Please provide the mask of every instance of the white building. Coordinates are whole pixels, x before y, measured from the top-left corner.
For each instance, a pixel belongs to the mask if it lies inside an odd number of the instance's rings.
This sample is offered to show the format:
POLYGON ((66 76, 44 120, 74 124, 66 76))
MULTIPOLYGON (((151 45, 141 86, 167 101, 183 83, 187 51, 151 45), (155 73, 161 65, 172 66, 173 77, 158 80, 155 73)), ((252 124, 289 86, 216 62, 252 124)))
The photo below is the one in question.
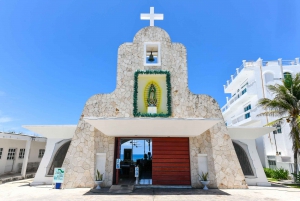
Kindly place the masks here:
POLYGON ((2 175, 14 173, 20 173, 24 178, 27 172, 33 172, 37 171, 37 170, 45 152, 46 138, 30 136, 26 135, 10 133, 5 133, 1 132, 0 135, 0 176, 2 175))
POLYGON ((53 171, 55 167, 61 167, 65 157, 71 141, 71 139, 75 132, 76 125, 57 125, 59 126, 51 125, 46 126, 22 126, 25 128, 41 135, 47 138, 46 150, 44 156, 41 161, 40 165, 33 181, 31 184, 32 186, 37 185, 48 184, 52 184, 53 176, 53 171))
MULTIPOLYGON (((257 107, 258 100, 262 98, 268 98, 272 99, 273 95, 269 92, 266 86, 269 85, 280 84, 283 78, 288 75, 294 75, 300 71, 299 57, 290 61, 280 59, 273 61, 264 61, 260 58, 256 61, 244 61, 241 67, 236 69, 236 73, 229 79, 224 87, 225 93, 229 93, 231 97, 227 99, 227 103, 222 108, 222 113, 228 128, 240 127, 244 128, 255 127, 262 127, 268 123, 273 121, 277 118, 269 117, 258 117, 257 115, 263 112, 263 109, 257 107)), ((290 129, 288 123, 284 122, 281 126, 278 125, 275 131, 268 133, 256 139, 256 147, 263 167, 278 168, 282 167, 292 172, 293 170, 293 158, 292 143, 289 136, 290 129)), ((255 130, 253 130, 253 135, 257 134, 255 130)))

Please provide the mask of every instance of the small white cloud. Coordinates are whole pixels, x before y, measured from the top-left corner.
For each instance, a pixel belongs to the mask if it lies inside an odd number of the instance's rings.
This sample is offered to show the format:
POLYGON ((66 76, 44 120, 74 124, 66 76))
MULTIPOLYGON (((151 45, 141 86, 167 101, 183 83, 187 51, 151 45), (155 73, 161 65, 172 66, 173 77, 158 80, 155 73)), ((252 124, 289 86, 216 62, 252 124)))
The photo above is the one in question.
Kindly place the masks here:
POLYGON ((9 117, 0 117, 0 123, 5 123, 13 121, 13 119, 9 117))

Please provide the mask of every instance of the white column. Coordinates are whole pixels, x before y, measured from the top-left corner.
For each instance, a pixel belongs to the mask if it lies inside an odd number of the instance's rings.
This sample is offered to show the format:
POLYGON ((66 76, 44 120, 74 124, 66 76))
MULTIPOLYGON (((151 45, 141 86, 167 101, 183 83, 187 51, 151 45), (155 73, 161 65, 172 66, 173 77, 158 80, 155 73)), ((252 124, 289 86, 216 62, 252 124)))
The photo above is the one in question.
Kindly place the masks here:
POLYGON ((31 145, 31 142, 32 140, 30 136, 29 138, 26 142, 25 154, 24 157, 22 166, 21 175, 24 179, 26 175, 26 173, 27 166, 29 155, 31 145))
POLYGON ((299 58, 295 58, 296 64, 299 64, 299 58))
POLYGON ((231 81, 233 81, 234 77, 235 76, 231 75, 231 81))
POLYGON ((236 68, 237 76, 239 73, 239 68, 236 68))
POLYGON ((258 60, 258 61, 262 68, 263 64, 263 61, 260 57, 258 60))
POLYGON ((229 100, 229 99, 227 96, 226 98, 227 104, 229 100))
POLYGON ((280 67, 281 74, 281 78, 284 79, 283 69, 282 64, 282 58, 279 58, 278 61, 278 63, 280 67))
POLYGON ((246 64, 246 60, 242 60, 242 61, 244 68, 246 64))

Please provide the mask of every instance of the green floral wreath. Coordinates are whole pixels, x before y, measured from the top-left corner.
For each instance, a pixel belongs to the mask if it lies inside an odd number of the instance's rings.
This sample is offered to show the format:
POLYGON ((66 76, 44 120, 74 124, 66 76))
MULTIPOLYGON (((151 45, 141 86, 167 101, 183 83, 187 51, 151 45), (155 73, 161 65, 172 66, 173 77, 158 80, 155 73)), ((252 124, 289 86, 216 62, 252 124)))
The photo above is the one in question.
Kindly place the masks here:
POLYGON ((172 113, 171 100, 171 89, 170 72, 168 71, 156 70, 152 71, 148 70, 144 71, 137 70, 134 75, 134 85, 133 104, 133 115, 136 117, 170 117, 172 113), (166 74, 167 93, 167 113, 160 113, 156 114, 142 113, 138 112, 137 105, 138 87, 138 75, 140 75, 141 74, 166 74))

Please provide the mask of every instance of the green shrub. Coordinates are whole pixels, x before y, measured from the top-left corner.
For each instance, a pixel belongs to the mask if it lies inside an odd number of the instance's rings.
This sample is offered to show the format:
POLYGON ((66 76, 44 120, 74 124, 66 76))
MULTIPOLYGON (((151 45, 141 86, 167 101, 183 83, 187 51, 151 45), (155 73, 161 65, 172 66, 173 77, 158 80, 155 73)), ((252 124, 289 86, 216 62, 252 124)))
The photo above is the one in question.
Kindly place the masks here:
POLYGON ((273 174, 273 178, 278 179, 284 179, 284 180, 288 179, 289 171, 282 168, 278 169, 275 169, 274 173, 273 174))
POLYGON ((265 172, 267 178, 271 178, 273 173, 273 169, 268 168, 264 168, 264 172, 265 172))
POLYGON ((289 171, 282 168, 278 169, 276 169, 264 168, 264 172, 265 170, 266 177, 271 178, 272 178, 280 180, 280 179, 284 180, 288 179, 289 172, 287 172, 289 171))

